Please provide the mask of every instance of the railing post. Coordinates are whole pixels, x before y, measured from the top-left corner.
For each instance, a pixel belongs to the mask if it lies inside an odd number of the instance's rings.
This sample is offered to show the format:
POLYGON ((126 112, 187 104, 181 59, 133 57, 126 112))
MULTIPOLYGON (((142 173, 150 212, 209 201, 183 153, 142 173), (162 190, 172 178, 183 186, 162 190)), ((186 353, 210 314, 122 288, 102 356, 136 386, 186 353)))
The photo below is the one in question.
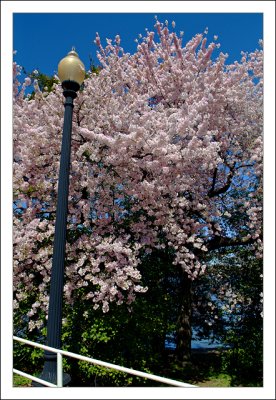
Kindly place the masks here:
POLYGON ((57 387, 63 387, 63 372, 62 357, 61 353, 58 352, 57 355, 57 387))

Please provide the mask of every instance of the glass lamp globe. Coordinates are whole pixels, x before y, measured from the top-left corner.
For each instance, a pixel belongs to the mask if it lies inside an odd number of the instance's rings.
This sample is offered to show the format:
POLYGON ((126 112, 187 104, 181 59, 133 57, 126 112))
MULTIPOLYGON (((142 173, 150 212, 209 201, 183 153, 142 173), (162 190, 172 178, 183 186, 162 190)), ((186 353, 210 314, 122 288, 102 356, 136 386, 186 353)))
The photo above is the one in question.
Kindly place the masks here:
POLYGON ((58 75, 61 81, 61 82, 68 81, 72 81, 76 82, 80 87, 83 82, 85 77, 85 68, 83 63, 79 58, 79 57, 74 48, 72 48, 72 50, 59 62, 58 67, 58 75))

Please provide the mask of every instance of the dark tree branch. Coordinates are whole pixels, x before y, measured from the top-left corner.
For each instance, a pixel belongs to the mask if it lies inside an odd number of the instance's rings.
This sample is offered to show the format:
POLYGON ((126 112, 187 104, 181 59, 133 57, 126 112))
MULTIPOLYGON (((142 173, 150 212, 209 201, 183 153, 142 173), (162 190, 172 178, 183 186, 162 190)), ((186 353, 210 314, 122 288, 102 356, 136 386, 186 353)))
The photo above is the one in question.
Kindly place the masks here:
POLYGON ((209 191, 207 195, 211 198, 219 195, 220 194, 224 193, 230 188, 234 174, 234 167, 230 168, 230 171, 227 177, 227 180, 225 185, 218 189, 214 189, 217 173, 214 172, 212 187, 209 191))
POLYGON ((217 178, 217 174, 218 170, 217 167, 215 168, 213 176, 212 186, 208 193, 208 196, 211 198, 223 193, 224 193, 228 190, 231 185, 235 170, 237 170, 241 168, 251 167, 255 165, 253 164, 246 164, 238 166, 234 165, 230 166, 226 164, 229 167, 230 171, 227 177, 227 179, 226 184, 222 187, 218 189, 215 189, 216 180, 217 178))
POLYGON ((148 174, 148 171, 144 170, 146 169, 141 168, 142 173, 142 177, 141 181, 143 181, 147 178, 148 174))
POLYGON ((212 186, 210 191, 212 192, 214 191, 217 177, 217 166, 214 171, 213 177, 212 186))
POLYGON ((239 246, 253 244, 254 240, 250 238, 245 241, 241 240, 241 238, 236 238, 222 237, 216 236, 208 242, 206 243, 206 247, 207 247, 209 251, 218 249, 224 247, 239 246))
POLYGON ((247 167, 251 167, 255 165, 253 164, 244 164, 246 165, 241 165, 236 167, 236 169, 247 167))
POLYGON ((138 155, 132 155, 132 158, 142 159, 147 156, 153 156, 153 154, 151 153, 145 153, 147 154, 140 155, 136 154, 138 155))

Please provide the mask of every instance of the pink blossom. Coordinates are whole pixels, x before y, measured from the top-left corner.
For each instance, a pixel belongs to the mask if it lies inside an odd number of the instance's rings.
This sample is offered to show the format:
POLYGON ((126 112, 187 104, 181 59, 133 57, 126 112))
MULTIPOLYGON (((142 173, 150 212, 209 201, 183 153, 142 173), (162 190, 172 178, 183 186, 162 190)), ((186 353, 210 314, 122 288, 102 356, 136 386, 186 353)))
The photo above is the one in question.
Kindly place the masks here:
MULTIPOLYGON (((98 57, 103 67, 99 74, 90 75, 86 80, 84 88, 75 100, 73 119, 68 229, 78 232, 77 239, 67 245, 64 294, 67 302, 71 304, 80 288, 85 288, 84 300, 95 309, 101 307, 103 312, 108 312, 110 303, 130 303, 148 288, 143 287, 140 266, 143 254, 169 247, 174 255, 173 266, 183 269, 193 281, 206 272, 206 266, 198 255, 208 251, 210 240, 225 238, 223 222, 233 216, 232 210, 247 213, 248 237, 244 237, 245 242, 253 240, 256 257, 262 257, 262 126, 262 50, 256 50, 240 61, 226 66, 226 55, 222 54, 214 61, 212 55, 216 46, 213 42, 206 48, 207 40, 200 33, 186 43, 166 26, 156 21, 156 41, 150 31, 132 55, 117 51, 122 39, 118 35, 103 48, 98 33, 95 42, 99 49, 98 57), (242 196, 235 198, 225 189, 224 194, 229 201, 229 209, 220 201, 219 189, 227 188, 228 180, 234 192, 238 188, 242 196), (248 192, 248 184, 255 188, 245 200, 243 194, 248 192), (259 185, 254 184, 257 175, 259 185), (128 229, 123 223, 128 220, 128 229), (248 172, 247 179, 242 179, 248 172)), ((47 315, 47 300, 52 258, 60 148, 64 110, 62 88, 58 84, 45 98, 39 89, 31 101, 24 97, 24 87, 16 80, 21 69, 15 62, 14 69, 13 131, 14 149, 14 186, 15 200, 24 204, 22 215, 14 214, 14 281, 16 308, 26 297, 29 290, 37 294, 37 301, 29 313, 30 319, 40 307, 47 315)), ((29 328, 34 329, 41 323, 30 320, 29 328)))

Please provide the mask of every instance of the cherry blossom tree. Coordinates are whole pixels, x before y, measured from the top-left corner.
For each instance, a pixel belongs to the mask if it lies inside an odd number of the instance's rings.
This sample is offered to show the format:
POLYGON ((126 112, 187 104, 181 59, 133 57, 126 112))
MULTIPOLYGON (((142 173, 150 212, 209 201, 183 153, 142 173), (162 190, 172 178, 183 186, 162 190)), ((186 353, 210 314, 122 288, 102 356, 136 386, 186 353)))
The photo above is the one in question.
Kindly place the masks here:
MULTIPOLYGON (((119 36, 103 45, 98 33, 95 40, 102 68, 99 74, 90 72, 75 102, 73 125, 68 225, 64 296, 66 302, 73 305, 76 293, 82 288, 83 300, 95 308, 102 307, 103 312, 108 312, 110 303, 132 303, 138 293, 146 292, 139 266, 145 256, 158 249, 171 249, 174 267, 183 271, 183 306, 179 318, 177 349, 180 361, 185 362, 190 348, 191 282, 207 272, 203 254, 212 249, 243 244, 251 247, 257 257, 262 257, 262 114, 263 86, 262 67, 263 57, 262 48, 250 53, 242 53, 241 60, 227 65, 227 54, 218 53, 219 44, 215 40, 207 44, 207 32, 199 34, 183 45, 183 35, 156 20, 155 29, 139 39, 135 54, 124 53, 119 36)), ((34 300, 28 309, 29 329, 42 328, 47 314, 60 150, 63 119, 63 96, 60 84, 54 84, 50 92, 46 88, 42 91, 34 80, 35 96, 31 99, 24 95, 26 86, 31 84, 29 77, 21 86, 17 79, 21 68, 14 62, 14 133, 14 270, 15 310, 31 295, 34 300)))

